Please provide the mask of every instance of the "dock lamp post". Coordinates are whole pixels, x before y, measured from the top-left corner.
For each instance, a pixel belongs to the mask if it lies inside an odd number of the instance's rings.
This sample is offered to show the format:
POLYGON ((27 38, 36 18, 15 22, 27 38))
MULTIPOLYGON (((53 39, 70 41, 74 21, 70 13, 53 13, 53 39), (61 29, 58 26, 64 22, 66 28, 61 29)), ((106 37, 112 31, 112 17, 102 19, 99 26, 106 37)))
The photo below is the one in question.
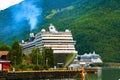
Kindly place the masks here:
POLYGON ((16 68, 16 56, 14 56, 15 60, 14 64, 16 68))
POLYGON ((37 51, 37 67, 38 65, 38 49, 37 51))
POLYGON ((14 56, 14 60, 15 58, 14 63, 13 71, 15 71, 16 65, 16 56, 14 56))
POLYGON ((46 58, 46 66, 48 66, 48 58, 46 58))

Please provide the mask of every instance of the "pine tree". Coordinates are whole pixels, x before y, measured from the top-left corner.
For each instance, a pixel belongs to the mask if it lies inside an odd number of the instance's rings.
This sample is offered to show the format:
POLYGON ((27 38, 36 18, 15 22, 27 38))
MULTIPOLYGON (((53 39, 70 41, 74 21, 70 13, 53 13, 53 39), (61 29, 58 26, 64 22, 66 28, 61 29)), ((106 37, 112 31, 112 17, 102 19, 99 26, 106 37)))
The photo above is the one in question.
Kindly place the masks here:
POLYGON ((15 40, 12 45, 11 49, 8 56, 13 66, 14 64, 15 66, 22 63, 22 48, 19 44, 18 40, 15 40))

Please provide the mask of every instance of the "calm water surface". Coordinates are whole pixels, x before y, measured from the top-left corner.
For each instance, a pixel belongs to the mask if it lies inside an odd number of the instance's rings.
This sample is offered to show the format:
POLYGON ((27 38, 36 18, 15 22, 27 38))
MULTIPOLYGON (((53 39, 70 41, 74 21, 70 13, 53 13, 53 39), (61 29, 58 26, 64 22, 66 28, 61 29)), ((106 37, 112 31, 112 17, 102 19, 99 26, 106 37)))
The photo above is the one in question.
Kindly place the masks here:
POLYGON ((87 74, 85 80, 120 80, 120 68, 99 68, 98 71, 98 73, 92 74, 87 74))

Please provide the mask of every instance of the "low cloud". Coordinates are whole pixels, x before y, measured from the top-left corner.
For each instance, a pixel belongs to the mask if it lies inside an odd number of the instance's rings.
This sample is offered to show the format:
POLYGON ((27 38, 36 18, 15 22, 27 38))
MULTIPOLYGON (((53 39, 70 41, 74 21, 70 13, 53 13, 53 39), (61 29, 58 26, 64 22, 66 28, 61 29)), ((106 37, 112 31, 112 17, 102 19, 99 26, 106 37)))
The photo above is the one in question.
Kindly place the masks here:
POLYGON ((3 10, 17 4, 23 1, 24 0, 0 0, 0 10, 3 10))

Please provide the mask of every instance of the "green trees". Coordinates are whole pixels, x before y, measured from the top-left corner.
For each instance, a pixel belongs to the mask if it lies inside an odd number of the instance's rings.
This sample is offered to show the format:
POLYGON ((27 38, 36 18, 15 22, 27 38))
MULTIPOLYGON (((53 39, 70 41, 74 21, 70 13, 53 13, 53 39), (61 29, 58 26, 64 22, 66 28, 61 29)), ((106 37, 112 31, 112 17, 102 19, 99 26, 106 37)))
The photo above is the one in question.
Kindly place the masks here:
POLYGON ((0 44, 0 51, 9 51, 10 49, 11 48, 7 45, 3 43, 4 44, 0 44))
POLYGON ((14 65, 15 66, 22 63, 22 47, 20 46, 18 41, 16 40, 15 40, 12 45, 11 49, 8 55, 9 58, 13 66, 14 65))
POLYGON ((41 52, 39 48, 33 48, 31 54, 29 54, 30 60, 31 61, 32 61, 34 67, 32 68, 35 70, 43 69, 47 69, 49 67, 53 67, 54 65, 54 56, 52 48, 48 47, 44 47, 42 50, 42 53, 39 52, 41 52))
POLYGON ((31 55, 30 53, 31 59, 31 60, 33 63, 34 64, 39 65, 43 65, 43 57, 41 53, 40 54, 40 49, 38 48, 34 48, 32 51, 31 55))
POLYGON ((53 67, 54 65, 54 56, 53 51, 51 47, 44 47, 43 50, 43 54, 42 52, 43 56, 44 64, 45 64, 50 67, 53 67))
POLYGON ((44 47, 43 49, 43 53, 40 53, 40 49, 38 48, 33 48, 32 52, 30 53, 32 54, 28 54, 23 56, 22 52, 22 48, 17 40, 15 40, 10 48, 9 46, 8 46, 4 44, 0 45, 0 50, 7 50, 9 51, 8 58, 11 62, 11 64, 12 66, 10 67, 14 67, 19 70, 20 69, 24 69, 24 70, 28 68, 31 69, 37 70, 45 68, 46 69, 49 67, 53 67, 54 65, 54 57, 52 48, 48 47, 44 47), (31 64, 31 60, 32 62, 34 64, 31 64))

